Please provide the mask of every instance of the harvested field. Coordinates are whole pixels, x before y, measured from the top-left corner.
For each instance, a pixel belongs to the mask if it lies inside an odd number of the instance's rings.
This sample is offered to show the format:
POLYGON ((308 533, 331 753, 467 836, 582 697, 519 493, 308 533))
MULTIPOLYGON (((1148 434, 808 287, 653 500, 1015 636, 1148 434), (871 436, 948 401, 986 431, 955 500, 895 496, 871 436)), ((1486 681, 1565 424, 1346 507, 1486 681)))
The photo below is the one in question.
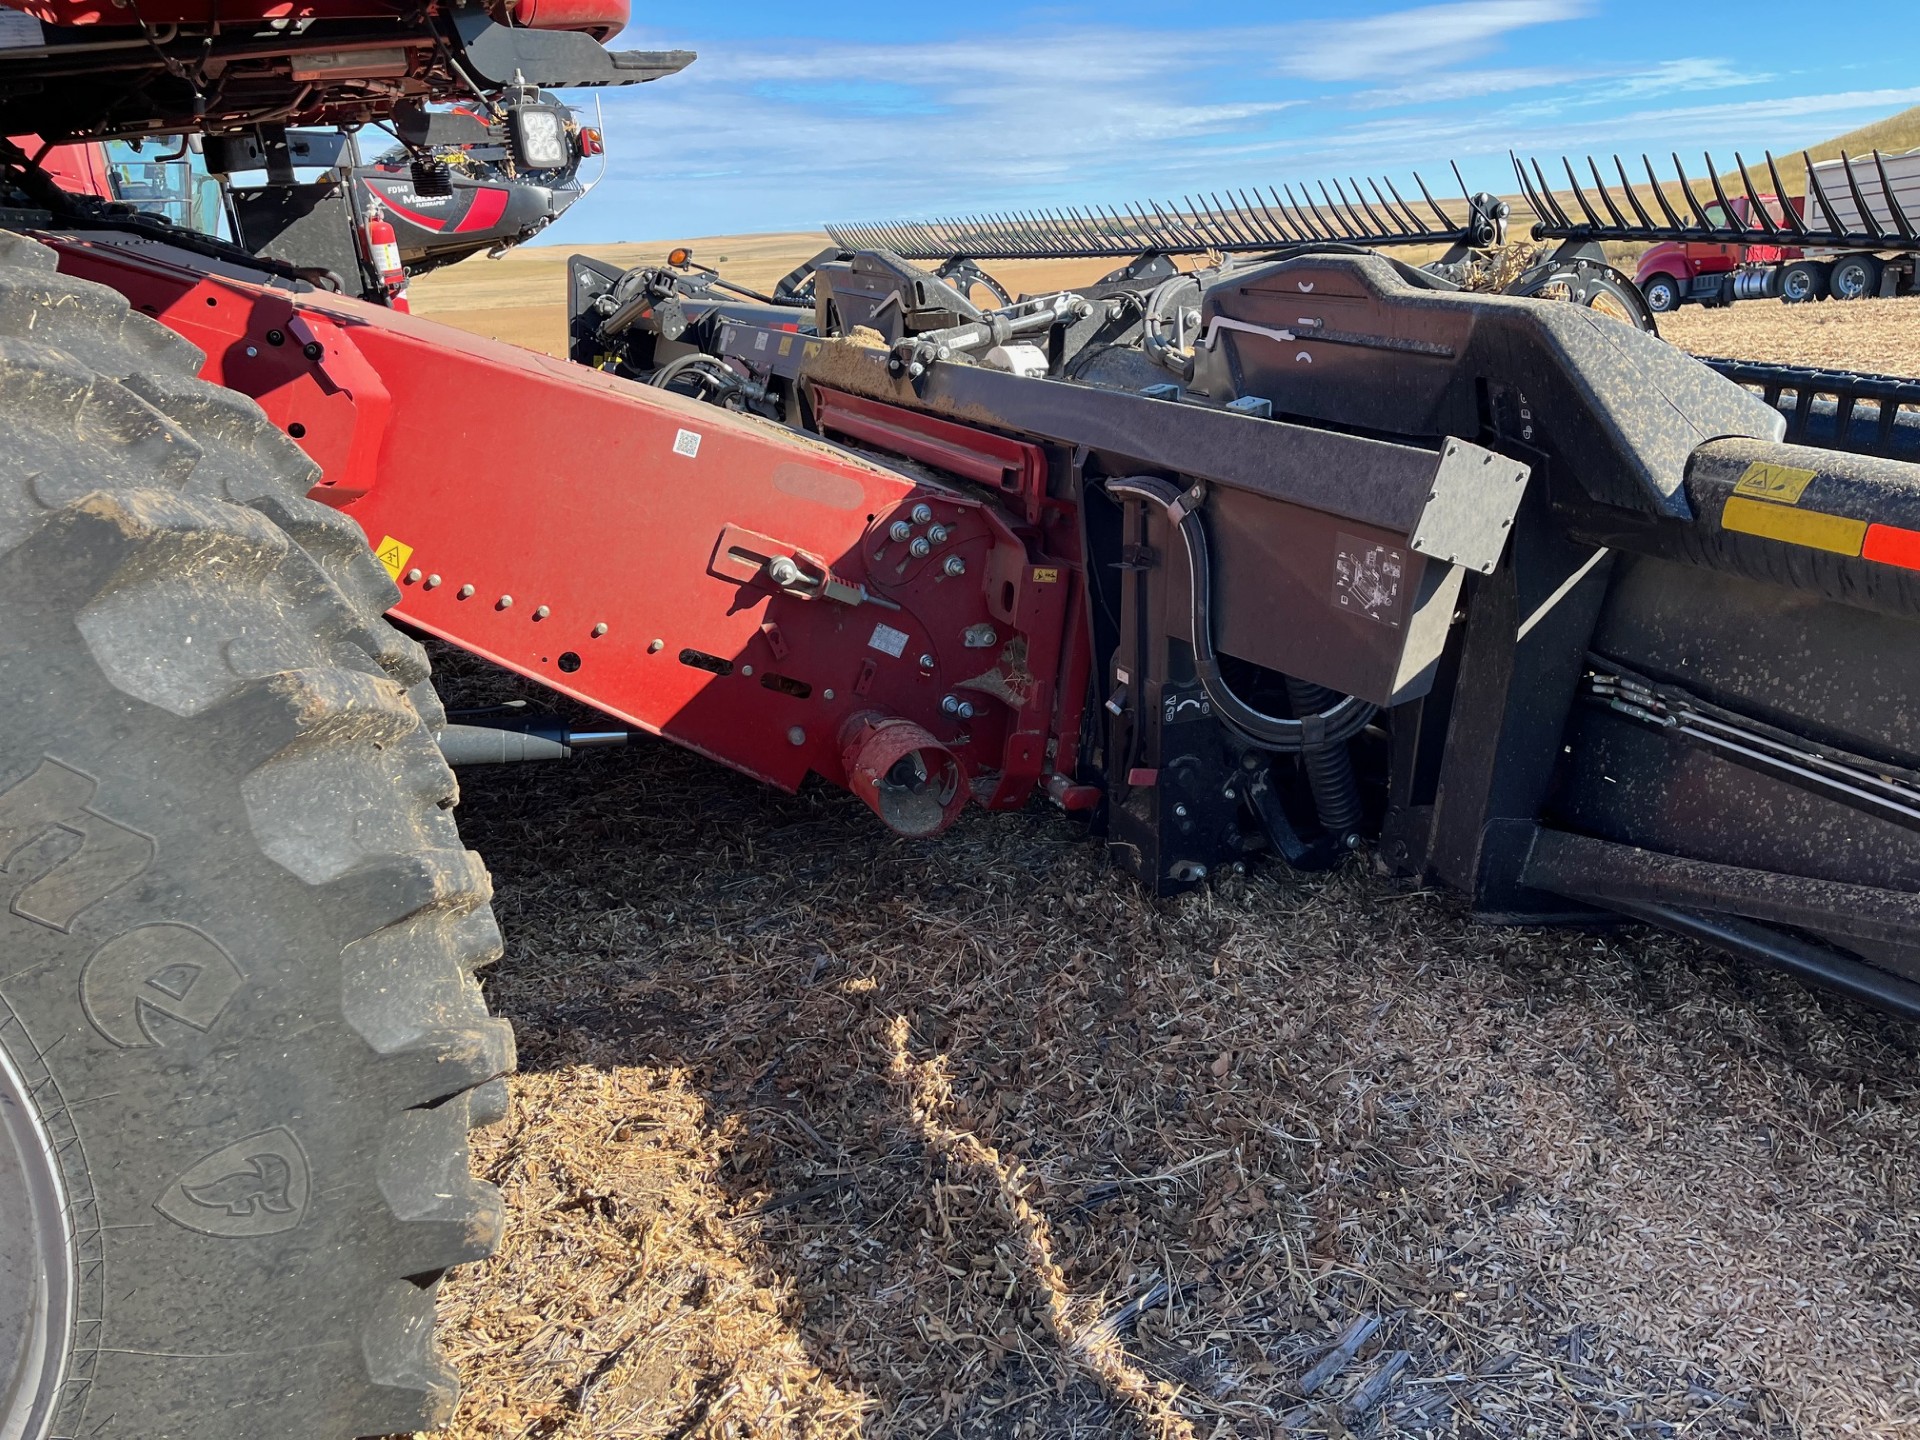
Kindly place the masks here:
MULTIPOLYGON (((670 747, 648 744, 556 765, 462 772, 464 830, 493 867, 508 954, 487 976, 491 1003, 518 1025, 522 1061, 509 1120, 475 1139, 475 1168, 503 1186, 512 1222, 501 1254, 444 1285, 445 1342, 466 1383, 455 1437, 985 1436, 1894 1436, 1920 1429, 1920 1031, 1652 931, 1536 932, 1477 925, 1452 900, 1381 879, 1364 861, 1321 881, 1263 866, 1196 896, 1155 903, 1109 872, 1081 826, 1045 806, 998 818, 974 812, 936 843, 889 837, 856 801, 822 785, 785 797, 670 747)), ((1704 352, 1918 373, 1920 301, 1680 312, 1663 323, 1674 341, 1704 352)), ((538 692, 455 656, 441 658, 450 702, 475 705, 538 692)))
POLYGON ((1920 296, 1891 299, 1790 306, 1780 301, 1752 301, 1713 311, 1691 305, 1659 318, 1661 334, 1675 344, 1697 354, 1920 377, 1920 296))
MULTIPOLYGON (((669 747, 650 745, 555 766, 463 772, 465 831, 493 866, 509 951, 487 980, 493 1005, 518 1024, 522 1067, 510 1120, 476 1139, 475 1167, 504 1187, 513 1220, 501 1255, 445 1285, 446 1341, 467 1385, 454 1434, 463 1437, 874 1435, 1895 1435, 1920 1425, 1919 1032, 1656 933, 1519 932, 1473 924, 1452 901, 1377 879, 1363 864, 1321 882, 1263 867, 1199 896, 1154 903, 1104 869, 1099 847, 1057 811, 968 817, 943 841, 915 844, 883 834, 858 802, 823 786, 785 797, 669 747)), ((455 702, 499 697, 510 686, 455 661, 455 702)))

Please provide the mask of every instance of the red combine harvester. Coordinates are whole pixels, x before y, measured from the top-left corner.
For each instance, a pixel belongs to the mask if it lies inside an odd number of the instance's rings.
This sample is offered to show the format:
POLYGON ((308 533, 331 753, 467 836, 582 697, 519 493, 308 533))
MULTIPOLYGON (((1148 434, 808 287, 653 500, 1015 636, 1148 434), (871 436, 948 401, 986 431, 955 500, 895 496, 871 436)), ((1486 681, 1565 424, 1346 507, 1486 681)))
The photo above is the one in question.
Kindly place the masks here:
MULTIPOLYGON (((327 272, 64 191, 22 144, 0 156, 0 815, 0 1434, 21 1439, 343 1437, 431 1427, 450 1415, 456 1386, 430 1339, 437 1278, 497 1242, 501 1201, 466 1172, 466 1131, 502 1114, 514 1049, 474 976, 500 950, 483 866, 460 845, 446 760, 521 758, 642 731, 790 789, 813 775, 848 788, 901 835, 933 837, 963 810, 1051 803, 1084 817, 1120 867, 1160 894, 1265 858, 1312 870, 1367 848, 1394 871, 1446 883, 1494 920, 1658 923, 1876 1003, 1920 1015, 1920 475, 1861 425, 1831 427, 1829 448, 1785 444, 1782 410, 1610 314, 1605 266, 1569 251, 1539 289, 1585 306, 1482 294, 1373 252, 1392 243, 1488 244, 1486 218, 1387 198, 1046 212, 971 226, 854 226, 768 296, 688 263, 621 272, 580 257, 568 277, 574 364, 474 338, 325 288, 327 272), (611 716, 595 735, 446 725, 421 648, 388 615, 611 716), (1113 273, 1080 291, 1010 297, 980 264, 1011 253, 1110 256, 1113 273)), ((0 132, 59 144, 198 133, 218 171, 264 170, 261 204, 295 228, 327 199, 298 178, 293 132, 382 121, 423 168, 456 146, 502 145, 520 172, 549 171, 565 142, 545 89, 654 80, 693 57, 604 50, 624 17, 587 0, 501 6, 313 0, 295 24, 260 0, 45 0, 0 29, 0 132)))

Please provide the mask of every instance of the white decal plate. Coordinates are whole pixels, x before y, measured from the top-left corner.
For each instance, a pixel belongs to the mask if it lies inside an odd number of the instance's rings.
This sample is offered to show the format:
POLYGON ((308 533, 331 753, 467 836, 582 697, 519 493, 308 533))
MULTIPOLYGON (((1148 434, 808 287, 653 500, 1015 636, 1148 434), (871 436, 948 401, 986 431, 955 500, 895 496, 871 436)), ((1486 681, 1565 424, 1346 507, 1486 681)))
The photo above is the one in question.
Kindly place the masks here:
POLYGON ((903 653, 909 638, 907 633, 881 622, 877 624, 868 643, 869 647, 880 651, 894 658, 899 658, 903 653))

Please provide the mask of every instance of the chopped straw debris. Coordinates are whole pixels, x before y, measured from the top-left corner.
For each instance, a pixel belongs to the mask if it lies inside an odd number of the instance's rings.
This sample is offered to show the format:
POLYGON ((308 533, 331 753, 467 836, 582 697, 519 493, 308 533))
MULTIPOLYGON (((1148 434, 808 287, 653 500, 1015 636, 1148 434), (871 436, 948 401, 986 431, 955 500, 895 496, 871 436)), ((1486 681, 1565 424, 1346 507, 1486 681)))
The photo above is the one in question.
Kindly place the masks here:
MULTIPOLYGON (((494 868, 509 951, 487 977, 491 1004, 517 1023, 522 1067, 509 1120, 475 1136, 475 1168, 502 1185, 512 1214, 500 1255, 450 1275, 441 1294, 445 1343, 465 1382, 456 1437, 1684 1436, 1894 1435, 1920 1429, 1920 1031, 1656 932, 1515 931, 1474 923, 1454 901, 1351 868, 1319 880, 1267 865, 1201 893, 1157 903, 1111 872, 1082 826, 1049 809, 967 817, 936 842, 889 836, 856 801, 821 784, 787 797, 661 744, 463 775, 465 832, 494 868)), ((453 659, 454 700, 498 700, 512 683, 453 659)))

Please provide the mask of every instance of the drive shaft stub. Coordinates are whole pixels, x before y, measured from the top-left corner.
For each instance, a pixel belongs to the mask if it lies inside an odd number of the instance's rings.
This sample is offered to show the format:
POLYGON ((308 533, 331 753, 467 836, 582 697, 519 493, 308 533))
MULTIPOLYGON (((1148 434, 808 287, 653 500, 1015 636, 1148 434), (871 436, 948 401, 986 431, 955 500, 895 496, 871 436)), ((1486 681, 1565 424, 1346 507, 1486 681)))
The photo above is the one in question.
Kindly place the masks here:
POLYGON ((911 839, 938 835, 950 825, 967 802, 960 764, 952 752, 916 723, 873 711, 848 717, 840 737, 847 786, 892 830, 911 839))

